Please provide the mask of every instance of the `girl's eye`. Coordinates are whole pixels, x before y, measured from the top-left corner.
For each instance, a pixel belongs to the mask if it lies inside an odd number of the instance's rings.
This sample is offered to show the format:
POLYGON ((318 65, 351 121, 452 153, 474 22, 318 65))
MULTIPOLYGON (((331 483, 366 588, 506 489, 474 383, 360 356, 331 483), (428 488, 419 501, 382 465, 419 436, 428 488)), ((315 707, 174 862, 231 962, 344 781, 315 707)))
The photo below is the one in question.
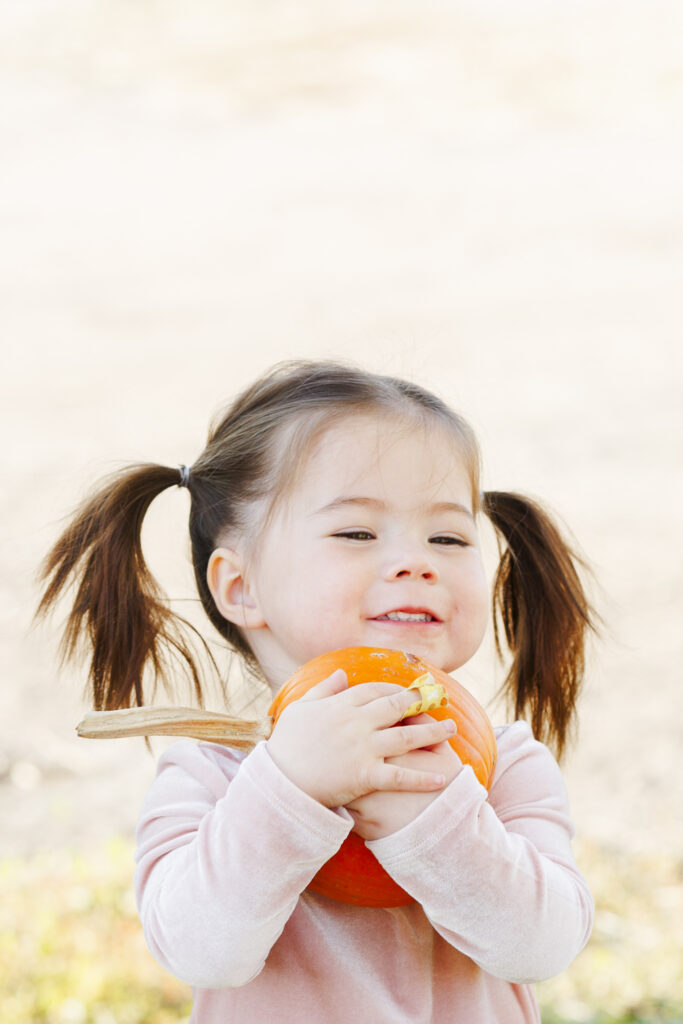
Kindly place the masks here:
POLYGON ((346 539, 362 541, 371 540, 375 539, 373 534, 369 531, 365 530, 349 530, 333 534, 336 537, 340 537, 346 539))
POLYGON ((436 535, 429 538, 431 544, 452 545, 463 547, 469 546, 467 542, 458 536, 452 535, 436 535))

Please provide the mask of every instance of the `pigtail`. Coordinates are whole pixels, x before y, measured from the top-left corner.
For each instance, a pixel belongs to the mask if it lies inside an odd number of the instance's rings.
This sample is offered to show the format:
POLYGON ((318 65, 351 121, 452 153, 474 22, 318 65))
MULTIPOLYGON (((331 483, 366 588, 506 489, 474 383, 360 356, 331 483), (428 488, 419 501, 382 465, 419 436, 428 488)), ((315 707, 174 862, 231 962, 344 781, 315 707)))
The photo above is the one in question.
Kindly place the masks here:
POLYGON ((502 554, 493 586, 493 615, 496 649, 502 657, 501 630, 514 659, 502 688, 508 695, 516 717, 528 717, 535 735, 551 744, 561 758, 574 721, 576 705, 585 669, 585 644, 589 630, 595 630, 597 616, 589 602, 576 569, 584 564, 564 540, 548 513, 537 503, 518 494, 490 491, 483 494, 483 509, 506 546, 502 554))
POLYGON ((185 665, 201 704, 201 686, 198 670, 183 627, 197 630, 170 610, 160 588, 147 566, 142 550, 141 532, 144 516, 153 499, 167 487, 183 482, 177 469, 149 464, 134 466, 114 475, 77 509, 71 521, 45 559, 39 575, 46 586, 36 614, 39 618, 53 609, 59 597, 71 587, 77 588, 61 641, 62 661, 74 659, 85 646, 91 653, 87 683, 95 710, 112 710, 143 704, 143 675, 150 669, 154 679, 164 678, 167 668, 162 651, 171 649, 185 665))

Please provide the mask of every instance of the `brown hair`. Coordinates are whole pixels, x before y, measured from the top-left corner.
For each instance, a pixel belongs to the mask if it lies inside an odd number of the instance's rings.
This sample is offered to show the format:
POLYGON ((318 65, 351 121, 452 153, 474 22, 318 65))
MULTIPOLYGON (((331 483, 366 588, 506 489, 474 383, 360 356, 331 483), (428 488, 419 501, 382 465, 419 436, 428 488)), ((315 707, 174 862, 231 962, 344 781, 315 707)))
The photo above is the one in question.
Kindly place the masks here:
POLYGON ((598 618, 587 597, 577 570, 586 566, 563 538, 548 512, 538 503, 519 494, 487 490, 482 496, 482 507, 497 532, 500 542, 505 542, 494 581, 492 600, 495 643, 499 656, 503 657, 502 634, 513 657, 507 676, 502 686, 517 717, 529 717, 535 735, 550 742, 561 758, 574 721, 576 706, 585 667, 585 644, 588 631, 596 631, 598 618))
MULTIPOLYGON (((190 469, 187 484, 191 497, 189 525, 195 578, 202 605, 215 628, 252 669, 259 669, 243 633, 218 613, 206 581, 209 556, 227 534, 238 533, 255 540, 264 518, 255 516, 256 505, 268 514, 287 489, 316 438, 341 417, 363 410, 439 423, 454 435, 470 473, 475 513, 479 510, 479 448, 471 427, 436 396, 412 383, 330 362, 281 363, 240 394, 210 432, 205 449, 190 469)), ((73 658, 84 640, 90 649, 89 683, 95 709, 113 709, 144 704, 143 677, 150 672, 154 680, 169 678, 168 654, 175 654, 186 667, 201 704, 202 686, 189 623, 173 612, 145 563, 141 542, 142 521, 152 500, 167 487, 182 483, 179 469, 145 463, 126 468, 102 484, 77 510, 43 564, 41 574, 45 588, 37 615, 48 613, 71 583, 78 584, 62 640, 62 657, 73 658)), ((494 620, 501 618, 513 661, 506 683, 518 714, 530 713, 535 730, 562 750, 574 710, 583 664, 583 638, 593 619, 575 568, 576 559, 541 508, 521 497, 487 491, 483 507, 506 542, 494 591, 494 620)))

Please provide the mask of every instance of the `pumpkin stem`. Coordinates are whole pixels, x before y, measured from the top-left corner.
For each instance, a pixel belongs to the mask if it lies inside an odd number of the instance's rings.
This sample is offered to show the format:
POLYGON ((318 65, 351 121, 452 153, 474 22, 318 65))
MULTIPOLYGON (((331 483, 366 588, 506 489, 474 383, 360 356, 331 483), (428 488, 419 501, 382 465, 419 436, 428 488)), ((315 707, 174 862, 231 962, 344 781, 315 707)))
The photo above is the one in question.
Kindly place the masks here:
POLYGON ((268 718, 258 721, 250 721, 215 712, 201 711, 192 708, 151 707, 92 712, 88 713, 77 727, 78 735, 85 738, 109 738, 156 735, 184 736, 247 750, 251 749, 259 742, 268 738, 272 730, 272 719, 268 718))

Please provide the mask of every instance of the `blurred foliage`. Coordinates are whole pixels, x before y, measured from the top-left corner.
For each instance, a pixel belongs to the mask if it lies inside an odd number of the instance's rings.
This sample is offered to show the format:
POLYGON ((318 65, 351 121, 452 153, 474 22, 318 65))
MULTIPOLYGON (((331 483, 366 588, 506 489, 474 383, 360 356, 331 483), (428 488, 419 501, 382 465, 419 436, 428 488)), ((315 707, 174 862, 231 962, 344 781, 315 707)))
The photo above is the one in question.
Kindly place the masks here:
POLYGON ((594 895, 596 909, 593 933, 587 947, 564 974, 536 987, 544 1024, 683 1024, 683 858, 669 853, 628 854, 625 850, 607 849, 585 842, 576 844, 577 859, 594 895))
POLYGON ((130 844, 114 839, 100 849, 83 854, 60 851, 27 859, 0 862, 0 989, 3 993, 1 1016, 3 1024, 158 1024, 187 1021, 192 1009, 189 989, 166 973, 152 960, 142 935, 132 891, 133 851, 130 844))
MULTIPOLYGON (((166 1024, 187 1021, 191 1010, 190 990, 158 967, 145 947, 132 895, 132 848, 128 842, 113 840, 100 849, 83 854, 62 851, 0 863, 0 982, 3 1024, 166 1024)), ((596 924, 590 944, 566 973, 537 987, 545 1024, 672 1024, 683 1022, 683 973, 680 966, 683 943, 683 862, 670 855, 630 855, 584 843, 577 846, 578 859, 596 898, 596 924)))

